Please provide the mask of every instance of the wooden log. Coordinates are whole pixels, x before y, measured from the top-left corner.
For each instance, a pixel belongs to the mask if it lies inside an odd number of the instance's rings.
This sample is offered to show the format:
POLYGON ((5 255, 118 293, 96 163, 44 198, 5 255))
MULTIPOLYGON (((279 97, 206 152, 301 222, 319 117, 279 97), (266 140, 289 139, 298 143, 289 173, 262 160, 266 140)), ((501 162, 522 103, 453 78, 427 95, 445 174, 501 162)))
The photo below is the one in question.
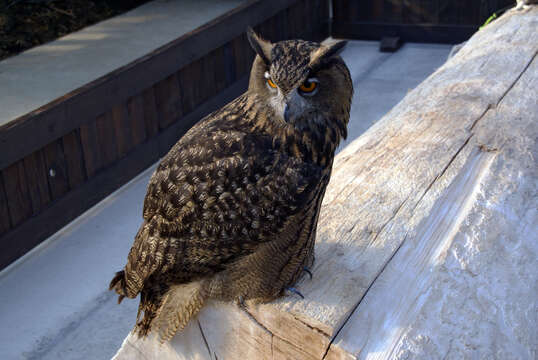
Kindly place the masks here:
POLYGON ((297 285, 305 300, 289 295, 271 303, 241 309, 233 304, 213 303, 203 309, 187 328, 168 343, 162 345, 152 336, 141 340, 129 334, 114 359, 382 359, 405 358, 425 359, 448 358, 536 358, 538 239, 537 235, 538 121, 536 95, 538 84, 538 35, 535 30, 538 20, 538 6, 524 12, 511 11, 473 36, 458 53, 409 94, 388 114, 337 156, 319 219, 313 279, 303 278, 297 285))

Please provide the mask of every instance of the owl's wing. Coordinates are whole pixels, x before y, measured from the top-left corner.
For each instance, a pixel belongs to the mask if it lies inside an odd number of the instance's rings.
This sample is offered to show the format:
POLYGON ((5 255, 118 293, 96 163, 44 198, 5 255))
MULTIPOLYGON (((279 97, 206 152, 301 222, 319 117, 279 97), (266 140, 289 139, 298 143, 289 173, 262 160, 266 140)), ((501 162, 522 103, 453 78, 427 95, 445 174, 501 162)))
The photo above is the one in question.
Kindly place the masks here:
POLYGON ((146 279, 152 275, 163 274, 172 269, 176 280, 187 281, 197 276, 222 270, 230 262, 255 250, 257 246, 278 236, 288 219, 310 205, 318 193, 322 173, 319 167, 271 149, 271 139, 245 132, 216 130, 199 136, 191 136, 179 143, 163 160, 151 178, 144 204, 144 221, 129 254, 126 275, 135 286, 134 290, 141 290, 146 279))

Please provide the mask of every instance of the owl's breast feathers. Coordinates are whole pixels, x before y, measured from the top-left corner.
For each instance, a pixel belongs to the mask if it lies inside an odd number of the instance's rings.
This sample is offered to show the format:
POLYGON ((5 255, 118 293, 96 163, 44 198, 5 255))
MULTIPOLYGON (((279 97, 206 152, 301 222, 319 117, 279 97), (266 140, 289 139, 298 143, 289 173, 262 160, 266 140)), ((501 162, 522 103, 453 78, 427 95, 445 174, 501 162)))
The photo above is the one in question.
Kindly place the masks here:
POLYGON ((332 163, 332 153, 323 154, 323 149, 315 153, 321 154, 314 161, 311 149, 315 144, 300 134, 294 134, 281 126, 271 125, 266 118, 258 119, 259 115, 254 102, 246 94, 194 126, 172 149, 164 158, 151 178, 144 204, 144 220, 130 252, 125 270, 125 296, 134 297, 142 290, 150 277, 168 278, 171 283, 184 283, 225 269, 228 264, 255 251, 260 244, 270 241, 278 241, 279 235, 286 223, 293 215, 318 204, 327 184, 332 163))

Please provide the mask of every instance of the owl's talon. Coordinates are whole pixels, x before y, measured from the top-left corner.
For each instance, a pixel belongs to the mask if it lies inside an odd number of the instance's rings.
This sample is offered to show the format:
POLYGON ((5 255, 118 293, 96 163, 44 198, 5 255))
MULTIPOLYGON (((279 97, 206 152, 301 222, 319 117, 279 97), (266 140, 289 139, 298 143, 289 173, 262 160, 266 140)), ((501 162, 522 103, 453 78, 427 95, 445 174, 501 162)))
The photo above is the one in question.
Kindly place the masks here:
POLYGON ((305 267, 303 267, 303 271, 307 273, 309 275, 310 279, 311 281, 313 277, 312 273, 309 268, 305 267))
POLYGON ((247 307, 245 303, 245 301, 243 297, 244 296, 239 296, 239 298, 237 300, 237 305, 242 308, 245 308, 246 310, 247 307))
POLYGON ((289 291, 298 295, 299 296, 303 299, 304 299, 304 297, 298 290, 293 287, 286 287, 285 289, 289 291))

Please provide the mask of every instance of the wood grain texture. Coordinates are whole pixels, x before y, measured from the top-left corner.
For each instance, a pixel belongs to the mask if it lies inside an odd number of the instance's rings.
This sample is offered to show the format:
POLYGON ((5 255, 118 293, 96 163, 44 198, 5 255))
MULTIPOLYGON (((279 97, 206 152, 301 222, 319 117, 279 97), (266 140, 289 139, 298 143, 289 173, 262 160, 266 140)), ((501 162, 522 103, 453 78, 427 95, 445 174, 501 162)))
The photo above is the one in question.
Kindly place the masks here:
POLYGON ((9 212, 8 208, 7 199, 4 186, 3 178, 0 175, 0 234, 2 234, 8 231, 11 227, 9 212))
POLYGON ((538 20, 538 6, 526 12, 510 12, 476 34, 457 54, 409 94, 381 120, 338 155, 319 218, 313 281, 304 277, 296 286, 306 298, 286 296, 273 303, 241 309, 232 304, 215 304, 202 310, 197 320, 168 344, 159 347, 153 338, 138 340, 130 334, 114 359, 192 359, 276 358, 309 359, 387 359, 411 357, 422 359, 441 358, 448 353, 457 359, 470 354, 468 340, 483 332, 476 346, 489 357, 518 353, 531 358, 535 316, 527 319, 518 315, 536 307, 536 299, 524 304, 519 298, 529 298, 532 292, 527 284, 537 282, 535 255, 537 237, 533 229, 537 223, 536 162, 538 132, 535 90, 538 79, 538 36, 535 31, 538 20), (459 265, 456 255, 475 242, 480 246, 468 260, 468 265, 459 265), (499 254, 508 257, 516 251, 515 244, 523 247, 520 258, 504 261, 508 274, 500 272, 499 254), (508 324, 499 314, 502 310, 517 318, 508 324), (502 288, 495 288, 496 279, 506 282, 502 288), (439 318, 440 307, 450 309, 439 318), (511 220, 507 219, 503 209, 509 209, 511 220), (448 324, 460 317, 455 327, 448 324))
POLYGON ((80 137, 80 130, 76 130, 62 137, 62 142, 67 170, 67 175, 70 188, 73 189, 83 182, 86 178, 82 148, 80 137))
POLYGON ((2 175, 6 192, 7 204, 9 211, 12 227, 17 225, 32 215, 32 201, 27 189, 28 188, 26 175, 23 161, 16 162, 2 171, 2 175))
POLYGON ((113 163, 117 160, 118 156, 117 144, 115 126, 112 116, 112 111, 110 111, 97 117, 95 121, 95 124, 97 132, 98 143, 99 145, 97 151, 100 151, 103 166, 107 166, 113 163))
POLYGON ((49 193, 49 188, 47 178, 47 174, 48 172, 45 164, 45 160, 43 152, 39 151, 28 156, 23 159, 27 185, 28 185, 27 191, 31 199, 32 209, 32 213, 35 214, 39 213, 51 200, 51 193, 49 193))
POLYGON ((83 153, 85 167, 86 173, 88 177, 92 177, 103 165, 102 150, 99 145, 97 125, 96 122, 91 122, 81 126, 80 129, 81 142, 83 153))
POLYGON ((45 160, 46 170, 45 175, 49 186, 52 199, 57 199, 64 195, 69 189, 69 185, 66 162, 65 160, 64 151, 61 140, 58 140, 46 146, 43 151, 45 160))

